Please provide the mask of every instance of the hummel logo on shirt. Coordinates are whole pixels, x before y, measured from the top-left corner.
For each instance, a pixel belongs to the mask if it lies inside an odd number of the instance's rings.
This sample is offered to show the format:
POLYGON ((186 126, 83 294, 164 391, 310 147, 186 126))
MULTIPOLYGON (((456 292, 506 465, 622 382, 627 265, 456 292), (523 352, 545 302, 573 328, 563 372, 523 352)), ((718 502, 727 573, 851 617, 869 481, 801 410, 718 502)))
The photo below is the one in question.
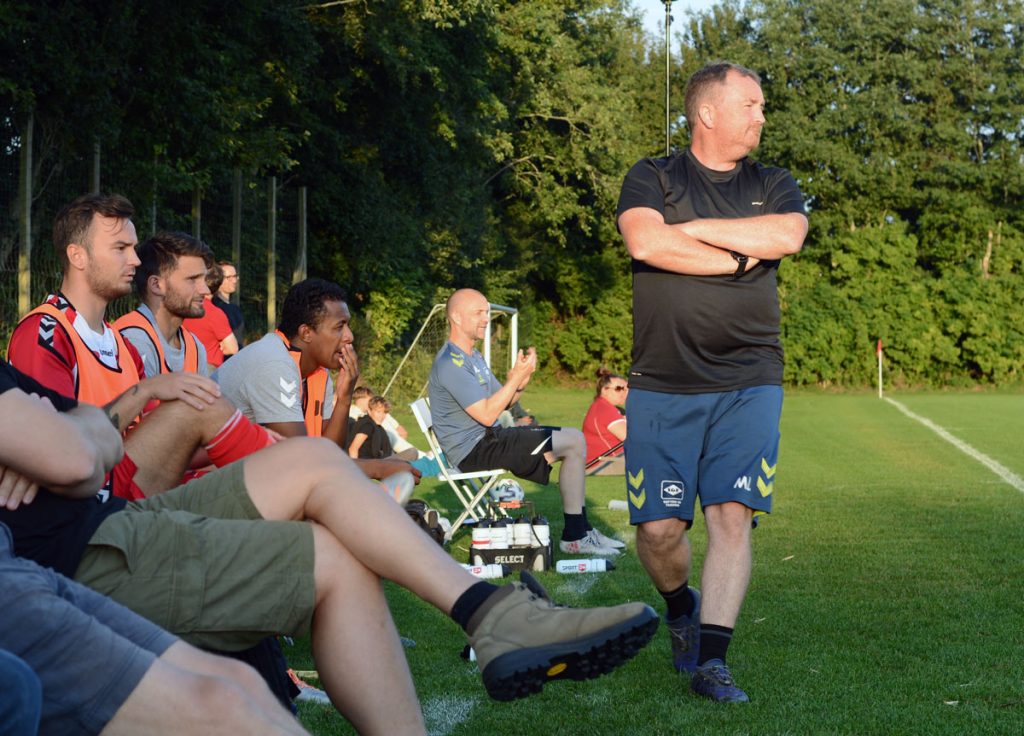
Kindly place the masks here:
POLYGON ((279 400, 286 408, 290 409, 294 407, 297 401, 297 396, 294 394, 297 386, 297 381, 286 381, 283 377, 279 377, 279 382, 280 386, 283 390, 279 393, 279 400))

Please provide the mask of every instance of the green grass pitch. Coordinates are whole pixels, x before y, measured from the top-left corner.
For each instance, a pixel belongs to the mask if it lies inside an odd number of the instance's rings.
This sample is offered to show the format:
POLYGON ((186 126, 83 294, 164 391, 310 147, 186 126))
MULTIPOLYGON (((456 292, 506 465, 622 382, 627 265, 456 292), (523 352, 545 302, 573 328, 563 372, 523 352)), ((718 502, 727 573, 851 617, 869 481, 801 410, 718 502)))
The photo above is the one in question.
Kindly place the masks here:
MULTIPOLYGON (((1024 727, 1024 493, 872 394, 830 395, 790 392, 785 401, 774 513, 754 532, 754 574, 728 659, 738 682, 751 695, 751 704, 723 706, 696 698, 670 667, 665 629, 638 657, 613 674, 587 683, 553 683, 539 696, 508 704, 490 702, 474 666, 458 657, 464 641, 453 622, 402 590, 388 586, 399 632, 417 642, 406 651, 431 735, 528 734, 1021 734, 1024 727)), ((1009 393, 924 393, 893 396, 916 414, 924 416, 1019 476, 1024 476, 1024 395, 1009 393)), ((627 513, 607 510, 608 500, 625 497, 622 478, 588 479, 588 509, 593 521, 627 540, 630 548, 612 573, 573 576, 539 575, 556 601, 573 605, 598 605, 638 599, 663 609, 635 555, 627 513)), ((579 426, 592 394, 582 390, 531 388, 524 403, 545 423, 579 426)), ((301 720, 316 734, 350 734, 353 729, 330 708, 302 705, 301 720)), ((558 490, 525 484, 527 494, 560 530, 558 490)), ((427 479, 417 493, 454 516, 457 503, 446 487, 427 479)), ((295 669, 313 669, 305 641, 284 650, 295 669)), ((706 540, 700 516, 692 532, 697 582, 706 540)), ((468 532, 452 543, 452 555, 465 562, 468 532)), ((414 440, 424 445, 408 412, 398 414, 414 440)))

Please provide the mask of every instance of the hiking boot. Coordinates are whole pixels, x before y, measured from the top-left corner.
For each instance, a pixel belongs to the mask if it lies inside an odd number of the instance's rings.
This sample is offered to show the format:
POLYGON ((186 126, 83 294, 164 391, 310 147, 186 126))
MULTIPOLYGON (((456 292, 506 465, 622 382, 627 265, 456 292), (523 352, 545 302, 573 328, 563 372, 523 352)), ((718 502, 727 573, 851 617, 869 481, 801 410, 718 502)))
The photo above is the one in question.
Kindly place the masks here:
POLYGON ((619 550, 626 548, 626 544, 620 540, 607 536, 597 529, 593 527, 590 531, 601 546, 619 550))
POLYGON ((493 699, 505 701, 521 698, 540 691, 547 681, 558 679, 586 680, 610 672, 631 658, 650 641, 658 625, 659 617, 648 605, 636 602, 601 608, 575 609, 554 604, 540 584, 528 572, 521 572, 522 582, 507 584, 491 595, 474 614, 468 625, 470 643, 475 652, 486 690, 493 699))
POLYGON ((694 608, 690 616, 680 616, 673 620, 666 619, 665 623, 669 631, 670 637, 673 664, 677 671, 695 673, 699 651, 700 622, 700 612, 701 598, 699 590, 689 586, 690 591, 694 598, 694 608))
POLYGON ((731 674, 726 664, 721 659, 712 659, 697 668, 691 680, 691 689, 698 694, 718 702, 750 702, 747 694, 735 685, 731 674))
POLYGON ((617 549, 603 545, 599 541, 593 530, 587 532, 585 536, 577 540, 561 540, 558 546, 563 553, 571 554, 592 555, 610 557, 615 557, 620 553, 617 549))

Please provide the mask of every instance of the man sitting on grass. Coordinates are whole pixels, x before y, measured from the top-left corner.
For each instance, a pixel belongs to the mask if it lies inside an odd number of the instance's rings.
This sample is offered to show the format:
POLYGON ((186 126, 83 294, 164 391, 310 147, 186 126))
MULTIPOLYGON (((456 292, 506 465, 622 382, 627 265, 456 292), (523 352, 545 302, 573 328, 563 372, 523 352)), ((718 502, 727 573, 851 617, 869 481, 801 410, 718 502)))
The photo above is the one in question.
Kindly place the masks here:
MULTIPOLYGON (((293 285, 285 296, 278 329, 246 347, 214 373, 213 377, 229 400, 249 419, 285 437, 325 437, 344 450, 348 444, 348 415, 354 387, 359 377, 359 367, 350 324, 351 316, 340 285, 322 279, 310 278, 293 285), (336 388, 330 374, 332 370, 338 371, 338 384, 336 388)), ((370 477, 382 481, 389 494, 401 502, 409 497, 421 474, 407 462, 391 458, 376 457, 357 460, 359 467, 370 477)))
POLYGON ((53 226, 53 242, 64 269, 62 288, 21 320, 11 337, 7 353, 12 364, 56 393, 105 408, 125 436, 125 453, 103 486, 106 491, 128 499, 139 499, 177 486, 192 463, 227 465, 274 441, 263 428, 253 425, 222 397, 216 382, 196 373, 158 373, 148 378, 138 353, 104 319, 108 303, 129 293, 139 260, 134 249, 137 243, 132 204, 121 196, 89 195, 78 198, 59 212, 53 226), (151 410, 159 400, 159 406, 136 424, 141 412, 151 410))
POLYGON ((135 271, 134 282, 140 301, 138 308, 115 320, 114 328, 138 351, 147 377, 173 372, 207 373, 207 354, 202 342, 182 325, 185 319, 202 313, 203 298, 207 291, 205 279, 208 265, 212 262, 212 253, 205 243, 183 232, 158 233, 137 247, 136 252, 140 262, 135 271))
MULTIPOLYGON (((13 733, 121 734, 204 733, 298 734, 306 732, 274 699, 256 672, 241 663, 199 651, 108 598, 49 569, 13 555, 11 532, 0 522, 0 590, 4 590, 0 614, 0 652, 7 650, 25 663, 42 694, 35 724, 23 731, 0 704, 0 732, 13 733)), ((122 451, 121 437, 101 410, 62 399, 0 362, 0 505, 8 517, 23 519, 38 509, 40 522, 73 546, 80 530, 55 531, 71 517, 46 514, 47 496, 59 494, 86 499, 65 503, 98 509, 104 504, 91 496, 122 451), (21 503, 32 503, 37 503, 12 512, 21 503), (37 484, 45 484, 52 491, 40 491, 37 484), (48 396, 43 400, 25 390, 48 396), (53 406, 68 410, 59 414, 53 406)), ((56 560, 65 571, 73 570, 73 560, 56 560)), ((0 693, 0 703, 6 703, 11 691, 0 693)))
MULTIPOLYGON (((339 447, 323 438, 295 438, 275 445, 176 489, 133 503, 96 492, 87 484, 36 489, 33 484, 15 483, 4 499, 0 520, 12 529, 17 552, 104 593, 193 644, 225 650, 246 648, 269 634, 312 635, 312 651, 324 687, 332 701, 360 733, 424 733, 424 724, 407 664, 385 599, 381 577, 397 582, 453 618, 465 630, 475 650, 486 689, 496 699, 509 700, 537 692, 550 679, 587 679, 615 669, 648 643, 659 621, 652 608, 637 602, 607 608, 574 609, 555 606, 538 586, 511 583, 500 588, 472 576, 417 528, 401 508, 379 493, 339 447)), ((75 403, 49 391, 0 360, 0 425, 26 447, 47 447, 64 434, 54 426, 75 403), (29 396, 29 392, 45 396, 51 404, 29 396)), ((118 460, 122 447, 106 447, 100 473, 118 460)), ((88 421, 101 421, 93 411, 86 411, 88 421)))

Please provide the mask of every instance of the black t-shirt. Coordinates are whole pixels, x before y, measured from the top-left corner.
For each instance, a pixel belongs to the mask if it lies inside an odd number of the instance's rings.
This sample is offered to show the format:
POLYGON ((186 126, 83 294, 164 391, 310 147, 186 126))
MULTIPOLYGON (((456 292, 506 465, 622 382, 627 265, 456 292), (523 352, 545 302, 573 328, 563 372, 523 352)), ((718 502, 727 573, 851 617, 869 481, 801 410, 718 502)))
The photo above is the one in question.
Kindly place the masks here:
MULTIPOLYGON (((778 385, 782 383, 783 353, 779 335, 780 316, 776 286, 777 261, 763 261, 737 280, 730 276, 689 276, 661 270, 634 259, 632 263, 634 335, 630 387, 669 393, 702 393, 734 390, 759 385, 778 385)), ((623 184, 616 215, 639 206, 661 211, 667 225, 709 218, 739 218, 805 211, 803 197, 793 177, 785 169, 765 167, 747 158, 729 172, 716 172, 701 165, 688 150, 671 157, 641 160, 631 168, 623 184)))
POLYGON ((365 459, 375 459, 388 457, 393 454, 393 449, 389 438, 385 429, 379 425, 368 415, 364 415, 357 421, 353 430, 353 436, 360 433, 366 434, 367 438, 359 448, 358 457, 365 459))
MULTIPOLYGON (((107 491, 88 499, 70 499, 40 488, 34 501, 13 511, 0 507, 0 523, 6 524, 13 534, 16 554, 56 570, 68 577, 73 577, 88 542, 100 524, 111 514, 122 510, 127 502, 123 499, 110 497, 107 491)), ((77 402, 48 389, 11 366, 5 360, 0 360, 0 394, 15 389, 47 397, 58 411, 67 411, 77 406, 77 402)), ((61 442, 59 437, 52 440, 55 460, 59 462, 61 442)))

